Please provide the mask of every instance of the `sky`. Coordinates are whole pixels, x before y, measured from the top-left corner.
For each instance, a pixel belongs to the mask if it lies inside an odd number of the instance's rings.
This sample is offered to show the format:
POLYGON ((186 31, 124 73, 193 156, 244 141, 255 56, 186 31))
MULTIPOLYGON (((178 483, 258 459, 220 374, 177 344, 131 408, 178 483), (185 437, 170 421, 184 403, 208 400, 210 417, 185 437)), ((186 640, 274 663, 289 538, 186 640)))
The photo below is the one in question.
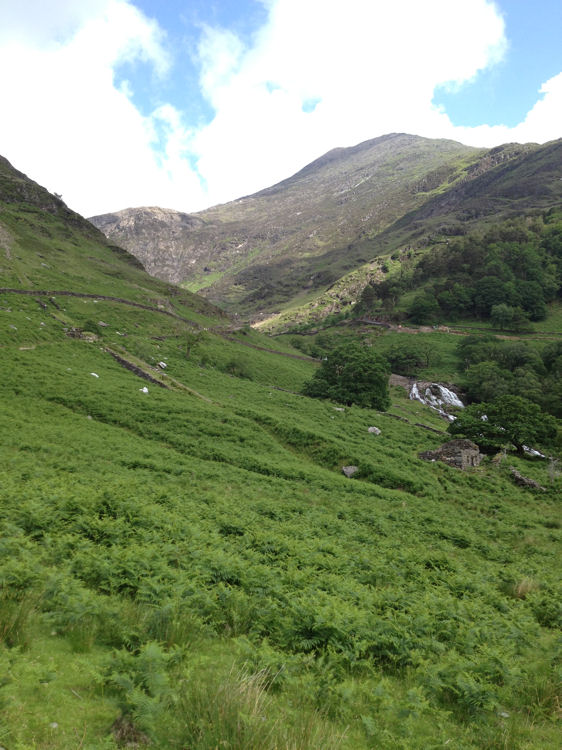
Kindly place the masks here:
POLYGON ((508 142, 545 142, 562 137, 562 0, 267 0, 48 0, 0 0, 0 154, 37 182, 62 196, 68 206, 86 217, 136 206, 158 206, 192 212, 253 193, 288 177, 332 148, 349 146, 394 131, 434 138, 449 138, 469 145, 490 147, 508 142))

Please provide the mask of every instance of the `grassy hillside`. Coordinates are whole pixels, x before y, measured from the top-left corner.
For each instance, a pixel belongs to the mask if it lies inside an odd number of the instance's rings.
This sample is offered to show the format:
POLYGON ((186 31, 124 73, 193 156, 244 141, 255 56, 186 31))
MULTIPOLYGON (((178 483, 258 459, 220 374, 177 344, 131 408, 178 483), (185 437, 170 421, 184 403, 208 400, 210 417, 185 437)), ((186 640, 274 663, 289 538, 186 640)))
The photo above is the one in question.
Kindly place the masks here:
POLYGON ((208 749, 432 748, 558 748, 559 608, 560 477, 556 465, 511 457, 464 472, 418 459, 417 453, 442 443, 442 421, 395 389, 389 413, 339 406, 297 395, 318 364, 286 344, 243 329, 236 331, 207 302, 147 276, 123 253, 110 248, 78 218, 50 212, 26 198, 1 204, 3 285, 0 297, 2 459, 0 467, 0 744, 8 749, 138 747, 208 749), (510 465, 547 488, 537 493, 512 483, 510 465), (361 471, 347 480, 340 467, 354 463, 361 471), (56 294, 69 289, 82 296, 56 294))
MULTIPOLYGON (((306 300, 297 298, 283 305, 282 311, 258 323, 265 330, 285 330, 297 324, 321 321, 332 314, 353 313, 353 309, 366 285, 399 287, 398 296, 407 289, 418 289, 424 281, 415 275, 419 264, 437 255, 446 256, 453 245, 468 244, 467 239, 489 237, 489 244, 502 239, 497 233, 498 226, 511 227, 512 239, 521 244, 535 240, 545 228, 545 222, 555 229, 562 198, 562 183, 559 178, 562 161, 562 140, 540 146, 510 144, 490 150, 485 156, 465 169, 461 177, 445 187, 441 186, 424 193, 426 200, 418 209, 406 213, 384 231, 357 238, 347 251, 350 256, 368 259, 327 287, 324 291, 310 295, 306 300), (513 233, 513 225, 518 225, 520 231, 513 233)), ((465 277, 477 275, 487 262, 481 256, 465 277)))

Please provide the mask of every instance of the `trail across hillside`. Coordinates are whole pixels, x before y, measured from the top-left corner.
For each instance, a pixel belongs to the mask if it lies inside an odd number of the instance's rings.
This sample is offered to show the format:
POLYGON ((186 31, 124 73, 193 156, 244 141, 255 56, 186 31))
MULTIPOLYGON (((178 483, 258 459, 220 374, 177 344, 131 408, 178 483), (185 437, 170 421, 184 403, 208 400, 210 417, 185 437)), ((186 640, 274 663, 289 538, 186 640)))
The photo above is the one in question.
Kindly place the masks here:
POLYGON ((441 325, 436 327, 428 326, 411 327, 400 324, 383 322, 372 319, 362 318, 357 321, 366 325, 370 325, 378 327, 383 327, 388 330, 410 334, 427 333, 437 332, 463 336, 470 335, 474 332, 482 334, 491 334, 506 339, 513 339, 530 338, 534 336, 545 337, 552 337, 557 338, 562 336, 562 332, 550 331, 537 331, 535 330, 523 335, 519 332, 494 329, 475 326, 456 325, 452 326, 445 326, 441 325))
POLYGON ((115 302, 163 314, 182 321, 192 326, 196 326, 196 324, 174 312, 157 307, 117 297, 99 294, 83 293, 66 290, 28 290, 9 288, 0 288, 0 293, 13 294, 17 294, 29 296, 48 297, 67 296, 100 300, 115 302))
POLYGON ((304 355, 299 355, 286 352, 282 352, 278 350, 274 350, 264 347, 246 342, 234 337, 227 332, 213 329, 213 331, 225 339, 235 343, 240 344, 249 348, 290 358, 304 361, 317 362, 319 359, 304 355))

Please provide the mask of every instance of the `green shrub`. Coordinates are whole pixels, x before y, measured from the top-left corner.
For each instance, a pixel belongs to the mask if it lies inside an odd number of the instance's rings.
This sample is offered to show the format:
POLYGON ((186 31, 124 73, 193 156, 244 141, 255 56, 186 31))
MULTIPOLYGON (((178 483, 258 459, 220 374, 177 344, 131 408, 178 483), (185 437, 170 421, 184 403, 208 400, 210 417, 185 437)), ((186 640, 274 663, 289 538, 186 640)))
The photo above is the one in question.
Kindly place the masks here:
POLYGON ((241 357, 234 357, 229 359, 223 367, 224 372, 235 377, 252 380, 252 374, 248 363, 241 357))
POLYGON ((316 398, 325 398, 340 403, 384 410, 390 405, 388 385, 389 367, 386 360, 368 347, 353 342, 346 345, 341 345, 330 353, 312 379, 303 388, 304 395, 316 398))

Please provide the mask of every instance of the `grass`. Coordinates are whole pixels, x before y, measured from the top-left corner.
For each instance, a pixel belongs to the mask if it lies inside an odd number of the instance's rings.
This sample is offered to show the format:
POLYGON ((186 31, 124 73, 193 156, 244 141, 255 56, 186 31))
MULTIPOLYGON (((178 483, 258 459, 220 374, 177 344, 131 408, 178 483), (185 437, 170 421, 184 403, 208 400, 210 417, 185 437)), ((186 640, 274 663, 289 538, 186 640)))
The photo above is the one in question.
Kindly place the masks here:
POLYGON ((549 306, 548 316, 546 320, 537 322, 533 327, 538 331, 555 334, 557 337, 561 335, 562 329, 562 302, 552 302, 549 306))
POLYGON ((182 284, 183 287, 191 292, 196 293, 210 286, 222 278, 224 274, 223 272, 211 272, 204 275, 193 278, 182 284))
MULTIPOLYGON (((186 394, 149 387, 149 394, 139 393, 142 382, 91 343, 67 339, 53 327, 47 333, 35 325, 43 313, 37 305, 17 313, 44 337, 31 351, 9 343, 12 374, 5 381, 4 420, 17 429, 8 430, 4 449, 10 461, 3 473, 3 521, 18 547, 3 575, 16 592, 33 586, 44 593, 26 619, 32 630, 51 620, 69 660, 53 671, 68 673, 85 658, 103 684, 103 654, 110 647, 133 648, 154 638, 169 646, 193 643, 215 664, 221 640, 246 643, 237 666, 252 658, 248 679, 256 698, 264 668, 279 674, 279 690, 267 695, 267 730, 278 747, 308 746, 283 734, 288 719, 278 719, 298 694, 307 697, 292 720, 309 732, 328 732, 334 747, 389 746, 421 747, 434 740, 436 719, 469 748, 472 729, 448 718, 441 687, 432 693, 423 676, 431 664, 436 670, 446 654, 458 654, 458 670, 479 670, 484 642, 495 646, 501 664, 508 657, 525 670, 528 639, 547 643, 532 615, 542 593, 555 591, 554 554, 559 531, 542 523, 557 516, 553 496, 533 498, 534 514, 528 515, 528 494, 510 484, 506 471, 488 466, 468 475, 417 460, 416 450, 437 445, 440 437, 385 415, 353 408, 338 413, 332 405, 270 388, 276 377, 296 390, 315 365, 251 349, 213 337, 187 360, 173 337, 145 343, 145 354, 167 358, 167 372, 212 400, 211 404, 186 394), (252 367, 252 379, 232 376, 221 369, 223 362, 243 351, 252 367), (345 480, 338 467, 354 461, 368 465, 376 483, 345 480), (505 579, 537 582, 524 598, 502 586, 505 579), (436 640, 430 612, 442 612, 445 641, 436 640), (154 614, 165 606, 178 613, 155 628, 154 614), (386 699, 373 702, 367 695, 384 679, 386 699), (516 617, 521 635, 505 641, 512 617, 516 617), (401 712, 407 712, 409 729, 398 730, 401 712), (383 433, 376 438, 366 432, 372 423, 383 433), (478 618, 481 635, 468 636, 478 618), (178 626, 189 612, 188 631, 178 626), (407 669, 409 686, 399 676, 407 669)), ((250 717, 240 732, 240 746, 250 743, 251 711, 223 705, 222 695, 234 678, 177 699, 204 702, 207 710, 195 726, 174 729, 210 748, 220 727, 238 714, 250 717)), ((11 742, 38 742, 37 746, 65 747, 79 725, 61 723, 58 734, 30 719, 26 730, 8 722, 11 742)), ((410 420, 439 425, 432 413, 397 392, 391 411, 410 420)), ((169 709, 160 704, 134 725, 164 742, 169 709)), ((510 689, 485 682, 476 713, 508 695, 510 689)), ((109 691, 102 705, 113 705, 113 719, 105 718, 106 738, 120 709, 109 691)), ((124 338, 133 355, 143 338, 124 338)), ((99 732, 98 708, 92 709, 92 733, 99 732)), ((534 474, 544 482, 545 469, 536 463, 534 474)), ((8 684, 2 691, 16 702, 18 696, 8 684)), ((311 739, 309 747, 327 747, 326 740, 311 739)), ((257 745, 271 741, 258 733, 257 745)), ((144 703, 130 703, 134 714, 144 703)), ((245 692, 233 701, 250 700, 245 692)))
MULTIPOLYGON (((209 329, 187 357, 184 338, 193 326, 160 313, 113 302, 72 297, 52 302, 8 293, 0 295, 0 349, 5 366, 1 385, 2 459, 0 466, 0 743, 11 750, 138 747, 366 749, 374 747, 411 750, 448 745, 465 748, 557 748, 560 523, 558 501, 562 479, 545 464, 511 456, 499 464, 487 460, 468 473, 418 459, 418 451, 438 447, 443 438, 414 424, 443 425, 433 413, 395 389, 389 413, 340 406, 297 395, 317 363, 284 355, 297 353, 289 343, 245 331, 224 333, 226 319, 183 291, 169 303, 187 319, 209 329), (114 347, 153 375, 163 360, 170 390, 142 379, 110 357, 105 348, 114 347), (534 494, 512 483, 510 465, 548 488, 534 494), (95 341, 67 337, 64 327, 97 326, 95 341), (359 465, 358 479, 345 478, 341 466, 359 465)), ((165 288, 101 246, 94 251, 124 278, 100 272, 86 238, 69 266, 84 252, 82 287, 128 299, 166 301, 165 288)), ((44 282, 31 250, 21 238, 18 272, 38 288, 44 282)), ((62 264, 53 266, 49 284, 61 290, 68 281, 62 264)), ((62 241, 56 222, 48 225, 47 251, 62 241)), ((447 367, 447 344, 434 333, 447 367)))

